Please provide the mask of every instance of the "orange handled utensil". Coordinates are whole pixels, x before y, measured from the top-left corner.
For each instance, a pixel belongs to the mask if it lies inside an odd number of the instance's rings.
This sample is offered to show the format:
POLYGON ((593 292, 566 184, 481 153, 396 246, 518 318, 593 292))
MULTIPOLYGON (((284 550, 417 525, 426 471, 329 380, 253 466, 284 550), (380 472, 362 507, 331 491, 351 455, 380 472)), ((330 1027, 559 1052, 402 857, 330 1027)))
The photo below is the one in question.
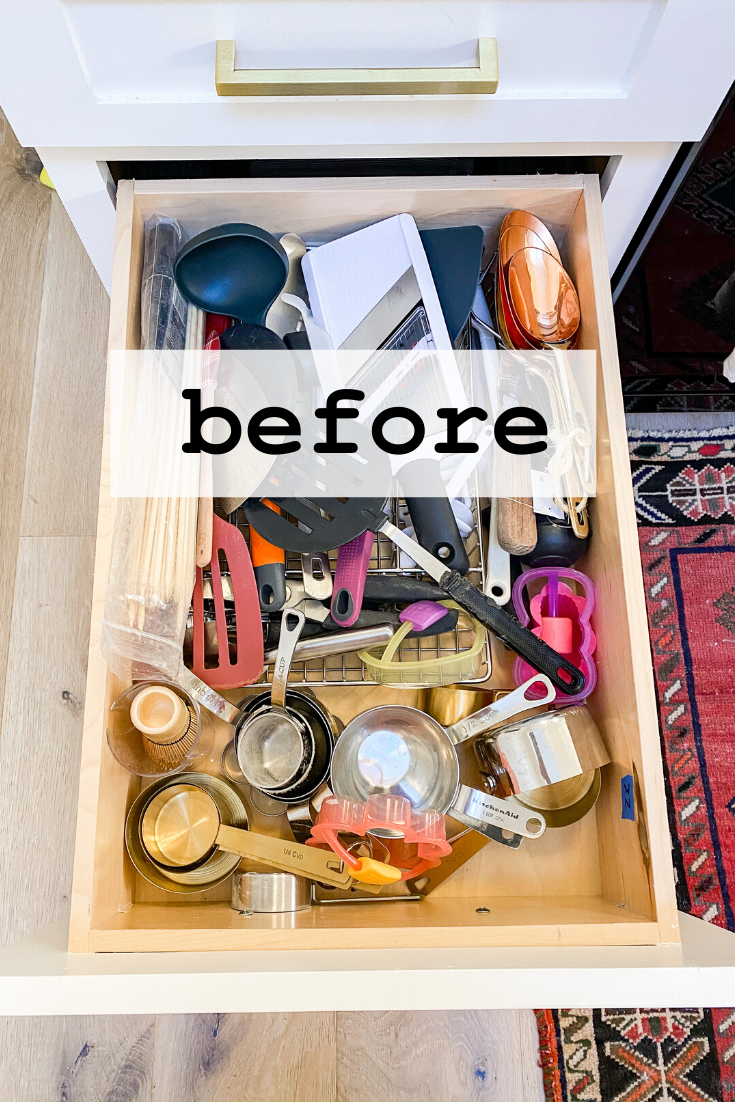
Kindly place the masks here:
MULTIPOLYGON (((276 612, 282 609, 286 599, 285 570, 285 551, 270 543, 250 526, 250 550, 255 576, 261 611, 276 612)), ((279 509, 269 501, 264 502, 273 511, 280 513, 279 509)))

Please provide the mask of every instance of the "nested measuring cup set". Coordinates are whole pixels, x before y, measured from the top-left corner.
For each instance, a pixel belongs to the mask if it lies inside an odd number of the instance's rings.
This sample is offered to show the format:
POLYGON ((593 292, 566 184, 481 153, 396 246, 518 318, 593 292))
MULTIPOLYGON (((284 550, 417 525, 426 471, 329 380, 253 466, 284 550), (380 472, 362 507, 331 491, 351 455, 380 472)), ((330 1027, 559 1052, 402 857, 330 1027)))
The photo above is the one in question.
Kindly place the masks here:
POLYGON ((359 714, 345 726, 307 689, 288 689, 288 670, 305 617, 298 610, 284 612, 272 687, 235 706, 192 677, 190 685, 139 684, 125 691, 112 708, 111 722, 117 711, 117 742, 108 730, 108 741, 121 761, 121 743, 128 748, 126 767, 136 772, 175 738, 191 740, 181 769, 145 787, 129 810, 125 834, 128 853, 139 873, 158 886, 177 893, 200 891, 229 877, 243 858, 338 888, 378 886, 417 877, 452 852, 446 834, 445 815, 503 845, 516 849, 524 839, 538 839, 548 826, 565 825, 590 809, 599 791, 601 767, 610 760, 590 712, 584 704, 545 710, 558 695, 549 678, 539 673, 490 704, 446 726, 424 711, 401 704, 380 705, 359 714), (212 746, 201 741, 200 705, 233 725, 233 737, 221 756, 222 777, 192 770, 208 756, 212 746), (271 814, 286 812, 292 822, 301 816, 311 830, 305 844, 248 830, 253 807, 271 814), (462 782, 457 746, 473 739, 485 791, 462 782))

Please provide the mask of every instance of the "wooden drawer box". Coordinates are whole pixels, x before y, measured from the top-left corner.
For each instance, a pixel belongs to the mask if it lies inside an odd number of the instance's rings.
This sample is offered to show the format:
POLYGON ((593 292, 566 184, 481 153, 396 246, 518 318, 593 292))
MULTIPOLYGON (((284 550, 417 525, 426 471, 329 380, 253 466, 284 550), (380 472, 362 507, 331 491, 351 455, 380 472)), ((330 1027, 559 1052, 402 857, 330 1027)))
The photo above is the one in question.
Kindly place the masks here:
MULTIPOLYGON (((580 347, 597 350, 597 429, 598 496, 591 504, 592 548, 580 565, 596 583, 599 684, 589 703, 612 755, 596 809, 576 825, 553 831, 513 852, 491 843, 423 902, 315 907, 294 915, 241 917, 229 908, 229 883, 181 902, 138 878, 127 858, 123 838, 123 819, 141 783, 115 763, 105 743, 107 709, 124 686, 109 673, 99 651, 100 625, 106 587, 115 504, 109 497, 107 422, 105 430, 70 937, 71 951, 92 952, 438 947, 509 945, 637 945, 679 941, 657 722, 597 176, 551 177, 171 181, 121 184, 118 195, 110 348, 137 348, 144 220, 155 212, 175 216, 189 235, 227 221, 252 222, 278 234, 292 230, 315 244, 402 211, 413 213, 420 228, 479 223, 493 240, 506 210, 519 206, 540 216, 554 232, 580 295, 583 320, 580 347), (636 822, 621 818, 621 778, 628 773, 637 778, 636 822)), ((328 705, 345 721, 366 708, 391 698, 415 703, 410 691, 358 688, 318 690, 328 705)), ((212 719, 216 727, 212 770, 231 729, 212 719)))

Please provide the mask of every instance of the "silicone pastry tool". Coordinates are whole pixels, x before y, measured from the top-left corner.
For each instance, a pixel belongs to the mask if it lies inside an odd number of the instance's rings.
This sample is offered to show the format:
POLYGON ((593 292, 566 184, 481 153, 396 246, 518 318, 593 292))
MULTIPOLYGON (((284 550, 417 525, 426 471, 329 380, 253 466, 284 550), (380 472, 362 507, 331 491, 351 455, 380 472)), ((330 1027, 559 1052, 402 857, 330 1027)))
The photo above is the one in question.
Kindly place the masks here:
MULTIPOLYGON (((548 567, 528 570, 518 578, 513 589, 513 603, 520 621, 576 665, 584 674, 585 686, 580 692, 571 696, 557 694, 557 703, 572 704, 581 702, 594 690, 597 680, 596 666, 592 656, 596 646, 596 639, 590 621, 595 606, 596 594, 594 584, 584 573, 571 569, 548 567), (540 593, 528 599, 527 590, 528 584, 545 577, 547 581, 540 593), (584 596, 579 596, 562 579, 574 581, 582 588, 584 596)), ((515 658, 513 676, 517 685, 523 683, 529 675, 530 666, 523 659, 515 658)))
MULTIPOLYGON (((302 424, 302 449, 298 454, 298 466, 291 467, 288 455, 279 458, 261 488, 267 487, 266 497, 285 509, 302 527, 275 513, 257 498, 249 498, 244 507, 249 523, 272 543, 300 552, 330 549, 348 542, 367 531, 381 532, 412 558, 462 608, 553 681, 557 688, 573 696, 584 688, 584 677, 580 670, 513 618, 457 571, 449 568, 393 524, 383 511, 384 499, 353 496, 364 483, 364 467, 357 454, 331 455, 329 468, 318 462, 319 457, 310 450, 310 439, 318 440, 320 425, 302 424), (323 488, 328 480, 327 493, 323 488)), ((372 446, 370 434, 364 430, 369 442, 358 441, 358 451, 369 457, 370 465, 386 464, 385 486, 390 482, 390 463, 387 456, 372 446)), ((355 423, 351 428, 354 434, 359 426, 355 423)))
MULTIPOLYGON (((374 630, 388 626, 397 631, 401 625, 398 611, 394 609, 367 610, 363 609, 351 628, 345 629, 333 620, 327 607, 318 602, 307 600, 292 606, 304 612, 307 622, 302 633, 302 639, 327 641, 336 634, 342 635, 357 630, 374 630)), ((409 638, 431 637, 448 632, 453 632, 457 625, 459 612, 456 607, 445 608, 445 617, 421 631, 417 630, 410 625, 409 638)), ((280 619, 263 620, 264 646, 271 648, 277 645, 280 635, 280 619)))
POLYGON ((263 670, 263 643, 260 622, 260 607, 254 573, 246 541, 238 528, 213 515, 213 549, 210 566, 211 576, 211 588, 215 612, 218 648, 217 663, 211 665, 212 657, 205 654, 205 634, 203 592, 203 570, 197 566, 193 597, 193 673, 212 689, 231 689, 250 684, 257 680, 263 670), (221 556, 226 561, 235 609, 235 658, 231 657, 222 581, 221 556))
POLYGON ((446 613, 445 607, 437 602, 424 600, 414 603, 403 609, 399 615, 399 619, 403 624, 410 622, 414 629, 422 631, 443 619, 446 613))
POLYGON ((329 796, 323 801, 307 845, 314 846, 324 842, 339 856, 357 880, 361 879, 364 858, 357 857, 345 849, 339 838, 340 832, 362 836, 374 832, 379 835, 384 831, 399 834, 407 844, 417 844, 418 863, 403 871, 394 868, 394 880, 406 880, 419 875, 429 868, 438 866, 442 858, 451 853, 451 847, 446 840, 444 817, 433 810, 413 811, 409 800, 403 797, 375 793, 364 802, 343 797, 329 796))
POLYGON ((338 553, 331 607, 331 614, 334 621, 344 627, 353 626, 361 610, 364 590, 374 539, 373 531, 367 531, 341 546, 338 553))
POLYGON ((380 684, 394 686, 449 685, 480 676, 489 663, 485 656, 486 630, 480 622, 472 621, 474 640, 468 649, 443 654, 438 646, 436 656, 412 658, 410 654, 396 658, 396 653, 405 639, 416 630, 440 634, 446 612, 444 606, 452 604, 447 601, 441 603, 421 601, 404 610, 400 615, 401 626, 381 652, 374 648, 366 648, 358 653, 370 678, 380 684))

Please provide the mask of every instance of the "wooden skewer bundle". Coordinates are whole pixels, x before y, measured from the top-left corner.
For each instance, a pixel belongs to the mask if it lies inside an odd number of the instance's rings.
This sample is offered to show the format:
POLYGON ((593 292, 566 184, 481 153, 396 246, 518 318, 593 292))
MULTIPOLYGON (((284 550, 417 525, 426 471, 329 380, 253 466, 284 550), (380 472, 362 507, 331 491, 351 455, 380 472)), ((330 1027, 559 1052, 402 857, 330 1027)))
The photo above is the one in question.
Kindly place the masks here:
MULTIPOLYGON (((183 464, 179 464, 178 495, 169 497, 132 498, 133 517, 130 531, 131 547, 130 564, 126 588, 128 596, 128 623, 131 628, 156 631, 156 625, 163 610, 174 608, 177 616, 186 619, 193 586, 192 556, 196 538, 198 498, 182 495, 188 488, 183 485, 183 464)), ((155 395, 157 427, 152 443, 149 469, 153 472, 175 460, 174 454, 184 436, 186 406, 161 369, 155 395)), ((187 315, 185 353, 203 349, 205 313, 190 304, 187 315)), ((191 366, 192 357, 184 356, 184 385, 199 386, 199 380, 187 377, 196 373, 191 366)))

